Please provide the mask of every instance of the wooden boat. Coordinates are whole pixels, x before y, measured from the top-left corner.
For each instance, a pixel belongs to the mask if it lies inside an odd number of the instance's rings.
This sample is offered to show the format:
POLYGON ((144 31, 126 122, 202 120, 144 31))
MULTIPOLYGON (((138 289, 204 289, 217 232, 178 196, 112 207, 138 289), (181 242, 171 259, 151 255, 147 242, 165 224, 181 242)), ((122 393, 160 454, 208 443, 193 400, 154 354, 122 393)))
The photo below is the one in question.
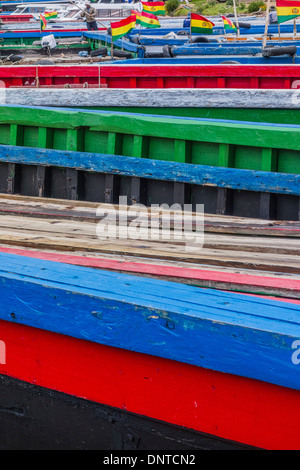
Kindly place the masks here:
POLYGON ((293 58, 296 57, 298 50, 298 44, 293 42, 294 41, 283 43, 285 44, 275 42, 270 49, 267 45, 264 49, 262 43, 258 41, 256 42, 239 43, 217 44, 212 43, 210 44, 188 44, 180 46, 164 46, 164 51, 167 50, 167 55, 174 56, 192 56, 194 55, 199 56, 212 55, 216 56, 221 55, 229 56, 242 55, 248 55, 250 56, 261 55, 268 58, 273 55, 282 56, 288 55, 293 58), (269 50, 270 56, 265 55, 267 49, 269 50))
POLYGON ((117 89, 124 88, 164 89, 171 88, 210 88, 277 89, 295 89, 299 87, 300 65, 269 66, 253 65, 208 65, 204 67, 199 65, 160 65, 154 65, 150 67, 146 65, 123 65, 119 62, 113 65, 94 65, 84 66, 80 65, 74 66, 22 66, 16 65, 12 67, 4 66, 0 67, 0 79, 6 88, 11 87, 37 86, 41 87, 78 86, 98 87, 99 83, 108 87, 117 89))
POLYGON ((0 182, 0 191, 5 192, 104 202, 116 202, 120 195, 126 194, 130 200, 144 203, 193 204, 204 203, 206 212, 269 218, 299 220, 299 161, 298 154, 299 126, 288 124, 272 124, 232 121, 170 117, 99 111, 79 111, 66 108, 51 108, 15 106, 1 106, 0 133, 2 171, 0 182), (47 168, 39 169, 39 159, 47 159, 47 168))

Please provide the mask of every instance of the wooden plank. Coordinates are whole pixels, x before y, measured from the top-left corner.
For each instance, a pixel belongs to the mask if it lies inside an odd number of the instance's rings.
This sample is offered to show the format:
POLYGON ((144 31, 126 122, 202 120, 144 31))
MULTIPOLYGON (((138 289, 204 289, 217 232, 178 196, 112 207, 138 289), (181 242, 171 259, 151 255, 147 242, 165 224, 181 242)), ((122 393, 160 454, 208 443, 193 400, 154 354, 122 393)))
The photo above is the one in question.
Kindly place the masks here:
MULTIPOLYGON (((30 218, 22 218, 15 216, 2 216, 0 218, 1 229, 2 233, 11 232, 23 234, 26 231, 29 235, 33 233, 47 235, 61 236, 63 234, 66 238, 71 236, 78 235, 77 240, 80 236, 88 242, 92 243, 97 240, 103 241, 103 238, 97 236, 97 224, 92 222, 84 222, 80 221, 74 222, 70 220, 43 219, 34 218, 34 226, 30 218)), ((271 239, 267 237, 243 236, 207 233, 203 243, 203 247, 208 249, 240 251, 258 253, 284 255, 293 255, 296 257, 300 255, 300 240, 296 239, 292 239, 288 241, 284 238, 271 239)), ((164 244, 169 243, 182 248, 192 233, 185 233, 181 226, 170 231, 162 225, 159 230, 157 239, 151 238, 151 224, 149 219, 148 226, 139 228, 139 239, 148 241, 153 243, 153 246, 158 243, 164 244)), ((138 213, 128 225, 121 223, 118 227, 117 235, 121 238, 127 233, 128 240, 133 239, 131 235, 130 228, 132 222, 136 220, 138 213)), ((115 230, 114 217, 112 212, 112 217, 110 221, 103 219, 107 223, 108 235, 107 240, 115 230)), ((102 219, 99 217, 98 222, 102 219)))
POLYGON ((268 277, 251 274, 230 273, 222 271, 213 271, 154 264, 148 264, 141 262, 134 262, 100 258, 98 257, 83 256, 53 253, 30 250, 26 250, 4 247, 0 247, 0 252, 4 253, 13 254, 41 259, 82 266, 147 276, 204 287, 223 289, 244 292, 264 293, 270 295, 275 295, 285 297, 295 300, 300 298, 300 279, 289 279, 277 277, 268 277))
MULTIPOLYGON (((118 214, 125 214, 130 210, 130 206, 93 203, 86 201, 68 201, 52 198, 44 198, 42 199, 31 196, 10 195, 0 194, 0 213, 3 215, 17 215, 29 217, 48 218, 53 218, 61 220, 66 220, 70 219, 74 221, 98 222, 100 219, 96 215, 96 210, 101 207, 106 214, 116 210, 118 214)), ((224 216, 208 214, 206 213, 204 217, 204 228, 205 232, 218 233, 232 233, 274 237, 284 237, 299 238, 300 234, 300 226, 299 222, 293 221, 281 221, 253 219, 244 217, 224 216)), ((164 209, 151 207, 151 217, 156 217, 159 219, 163 213, 169 213, 164 209)), ((193 228, 195 228, 195 213, 191 211, 190 216, 186 214, 187 219, 193 228)), ((141 208, 141 216, 146 217, 150 217, 150 209, 146 207, 141 208)), ((169 214, 171 230, 175 225, 174 214, 169 214)), ((128 214, 128 224, 135 218, 128 214)), ((116 220, 119 225, 119 215, 116 220)))

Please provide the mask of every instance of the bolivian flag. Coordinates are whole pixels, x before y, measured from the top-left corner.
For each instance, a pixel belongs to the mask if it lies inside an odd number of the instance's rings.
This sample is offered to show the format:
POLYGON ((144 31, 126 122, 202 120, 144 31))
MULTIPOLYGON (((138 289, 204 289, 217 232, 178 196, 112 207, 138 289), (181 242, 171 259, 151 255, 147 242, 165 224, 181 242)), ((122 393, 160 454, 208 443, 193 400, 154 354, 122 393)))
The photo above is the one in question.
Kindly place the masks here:
POLYGON ((156 1, 158 2, 141 2, 143 7, 143 12, 144 12, 156 15, 165 15, 165 3, 161 1, 156 1))
POLYGON ((300 16, 300 1, 288 0, 277 0, 276 2, 277 16, 278 24, 291 20, 299 16, 300 16))
POLYGON ((200 15, 194 14, 196 13, 191 13, 191 33, 195 33, 212 34, 213 30, 214 23, 213 23, 204 17, 200 15))
POLYGON ((48 19, 56 18, 58 15, 57 11, 46 12, 45 10, 44 16, 47 20, 48 19))
POLYGON ((225 31, 236 32, 237 32, 237 28, 236 27, 231 21, 232 20, 227 19, 226 17, 222 16, 222 18, 224 26, 225 31))
POLYGON ((127 34, 135 27, 136 23, 136 15, 132 15, 130 16, 117 22, 111 23, 112 41, 113 39, 113 41, 122 37, 127 34))
POLYGON ((161 27, 161 26, 158 19, 155 15, 149 13, 143 12, 132 12, 134 11, 130 12, 135 15, 136 15, 136 23, 148 28, 156 28, 161 27))
POLYGON ((47 23, 46 19, 45 18, 41 13, 40 15, 40 30, 43 31, 46 29, 47 23))

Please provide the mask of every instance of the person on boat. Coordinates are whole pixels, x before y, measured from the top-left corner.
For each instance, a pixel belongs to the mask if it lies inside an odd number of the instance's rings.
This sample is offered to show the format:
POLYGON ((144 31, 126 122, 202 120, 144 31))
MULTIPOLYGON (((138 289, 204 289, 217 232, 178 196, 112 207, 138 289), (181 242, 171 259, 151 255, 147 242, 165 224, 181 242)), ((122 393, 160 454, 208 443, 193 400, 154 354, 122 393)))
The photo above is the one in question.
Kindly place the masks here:
POLYGON ((275 7, 273 6, 270 7, 269 19, 269 23, 272 24, 277 24, 277 12, 275 7))
POLYGON ((98 30, 98 27, 96 19, 96 10, 93 8, 91 6, 88 2, 84 11, 82 11, 81 16, 84 17, 87 25, 87 29, 90 30, 98 30))

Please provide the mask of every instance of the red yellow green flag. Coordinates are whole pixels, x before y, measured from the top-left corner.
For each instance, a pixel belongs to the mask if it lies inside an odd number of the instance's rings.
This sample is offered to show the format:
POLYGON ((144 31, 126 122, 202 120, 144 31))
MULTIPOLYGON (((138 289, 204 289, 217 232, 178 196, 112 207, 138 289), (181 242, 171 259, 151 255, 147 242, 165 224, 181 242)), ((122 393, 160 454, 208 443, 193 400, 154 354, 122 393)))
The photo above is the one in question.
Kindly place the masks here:
POLYGON ((200 15, 194 14, 196 13, 191 13, 191 33, 196 33, 211 34, 213 33, 213 29, 214 23, 213 23, 204 17, 200 15))
POLYGON ((222 18, 224 26, 225 31, 227 31, 236 32, 237 30, 236 26, 230 20, 224 16, 222 16, 222 18))
POLYGON ((135 14, 117 22, 111 23, 112 41, 113 39, 113 41, 122 37, 127 34, 135 27, 136 23, 136 18, 135 14))
POLYGON ((135 15, 136 15, 136 23, 148 28, 154 28, 161 27, 161 26, 158 19, 155 15, 144 12, 132 12, 134 11, 130 12, 135 15))
POLYGON ((44 31, 46 29, 47 23, 46 19, 45 18, 41 13, 40 16, 40 27, 41 31, 44 31))
POLYGON ((300 1, 290 0, 276 0, 277 17, 278 23, 279 24, 293 19, 299 16, 300 16, 300 1))
POLYGON ((165 15, 165 3, 161 1, 157 1, 155 2, 141 2, 143 7, 143 12, 144 12, 156 15, 165 15))

